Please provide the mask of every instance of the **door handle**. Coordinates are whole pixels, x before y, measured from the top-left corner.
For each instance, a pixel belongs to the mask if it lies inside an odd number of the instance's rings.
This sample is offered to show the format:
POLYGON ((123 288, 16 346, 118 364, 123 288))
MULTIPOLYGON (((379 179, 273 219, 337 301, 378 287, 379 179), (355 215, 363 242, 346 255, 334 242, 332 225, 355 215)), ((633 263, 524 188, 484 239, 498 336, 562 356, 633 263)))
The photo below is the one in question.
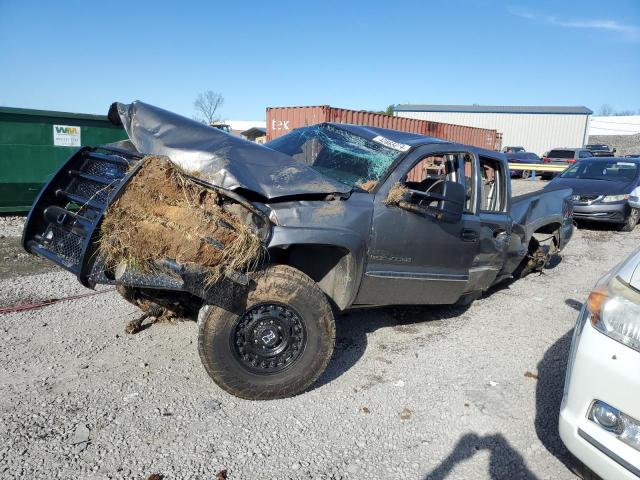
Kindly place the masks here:
POLYGON ((462 234, 461 232, 461 237, 464 241, 473 242, 477 241, 479 237, 478 232, 474 230, 468 229, 463 229, 462 234))

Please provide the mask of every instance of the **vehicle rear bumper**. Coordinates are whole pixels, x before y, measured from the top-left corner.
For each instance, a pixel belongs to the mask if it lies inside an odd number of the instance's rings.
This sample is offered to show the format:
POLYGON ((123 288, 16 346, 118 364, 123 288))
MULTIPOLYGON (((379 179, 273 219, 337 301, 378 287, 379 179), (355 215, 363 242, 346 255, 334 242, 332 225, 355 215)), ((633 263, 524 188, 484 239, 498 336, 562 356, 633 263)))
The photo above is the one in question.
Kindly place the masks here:
POLYGON ((574 335, 566 378, 565 392, 562 402, 559 421, 560 437, 572 454, 603 478, 636 479, 640 478, 640 452, 619 440, 615 435, 607 431, 586 416, 595 400, 603 401, 634 418, 640 418, 640 404, 637 400, 637 393, 640 389, 640 378, 637 374, 640 369, 640 353, 614 340, 595 330, 590 324, 584 311, 580 314, 584 323, 580 329, 580 320, 576 326, 579 333, 574 335))
POLYGON ((585 220, 599 222, 620 223, 624 223, 629 213, 629 207, 627 203, 623 203, 600 204, 584 205, 574 204, 573 209, 575 220, 585 220))

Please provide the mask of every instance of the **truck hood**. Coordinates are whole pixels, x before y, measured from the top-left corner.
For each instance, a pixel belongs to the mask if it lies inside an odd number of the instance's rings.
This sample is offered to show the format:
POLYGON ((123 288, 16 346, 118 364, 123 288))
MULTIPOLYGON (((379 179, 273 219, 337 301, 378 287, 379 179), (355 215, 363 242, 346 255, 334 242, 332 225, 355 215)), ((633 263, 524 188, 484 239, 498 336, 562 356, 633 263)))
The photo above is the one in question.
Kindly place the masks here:
POLYGON ((186 171, 209 183, 232 190, 249 190, 268 200, 286 197, 335 193, 344 194, 351 191, 350 187, 324 175, 305 164, 296 161, 290 156, 179 115, 139 101, 130 104, 114 103, 109 110, 109 118, 112 123, 123 126, 131 142, 140 153, 166 156, 186 171))

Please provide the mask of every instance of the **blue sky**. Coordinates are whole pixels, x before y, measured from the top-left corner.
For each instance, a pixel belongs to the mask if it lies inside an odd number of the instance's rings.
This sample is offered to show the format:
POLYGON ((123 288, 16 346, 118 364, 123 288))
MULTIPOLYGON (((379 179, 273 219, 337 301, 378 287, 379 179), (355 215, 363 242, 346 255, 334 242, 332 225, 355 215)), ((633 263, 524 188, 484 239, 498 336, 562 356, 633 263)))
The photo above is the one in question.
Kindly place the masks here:
POLYGON ((597 111, 605 103, 617 110, 640 110, 640 0, 507 2, 483 0, 423 1, 225 1, 48 1, 0 0, 0 105, 105 114, 110 102, 139 99, 190 116, 197 93, 207 90, 221 92, 226 100, 221 114, 228 119, 263 119, 266 106, 329 104, 340 107, 373 110, 400 103, 532 105, 585 105, 597 111))

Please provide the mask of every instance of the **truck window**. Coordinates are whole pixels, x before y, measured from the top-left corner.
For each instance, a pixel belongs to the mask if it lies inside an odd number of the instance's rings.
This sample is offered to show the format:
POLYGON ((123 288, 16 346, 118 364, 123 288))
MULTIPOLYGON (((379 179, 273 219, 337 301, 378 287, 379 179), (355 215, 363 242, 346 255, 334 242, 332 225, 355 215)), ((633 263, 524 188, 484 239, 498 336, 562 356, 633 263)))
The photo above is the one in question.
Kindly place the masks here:
POLYGON ((499 162, 493 159, 480 156, 480 210, 487 212, 500 212, 504 211, 505 203, 505 183, 499 162))
POLYGON ((456 181, 464 185, 466 190, 466 194, 465 213, 472 213, 475 211, 476 189, 474 178, 475 163, 473 155, 466 153, 449 153, 431 155, 422 159, 415 164, 405 176, 404 185, 411 190, 416 190, 425 192, 439 181, 443 180, 456 181), (463 174, 458 174, 458 161, 462 161, 462 170, 463 174))
POLYGON ((414 165, 405 176, 404 184, 408 189, 426 192, 437 183, 446 180, 453 181, 457 181, 457 154, 453 153, 435 154, 423 158, 414 165))
POLYGON ((464 178, 464 183, 466 191, 465 213, 473 213, 475 209, 476 189, 476 185, 474 181, 475 175, 474 176, 475 164, 474 157, 470 154, 466 153, 462 155, 464 178))

